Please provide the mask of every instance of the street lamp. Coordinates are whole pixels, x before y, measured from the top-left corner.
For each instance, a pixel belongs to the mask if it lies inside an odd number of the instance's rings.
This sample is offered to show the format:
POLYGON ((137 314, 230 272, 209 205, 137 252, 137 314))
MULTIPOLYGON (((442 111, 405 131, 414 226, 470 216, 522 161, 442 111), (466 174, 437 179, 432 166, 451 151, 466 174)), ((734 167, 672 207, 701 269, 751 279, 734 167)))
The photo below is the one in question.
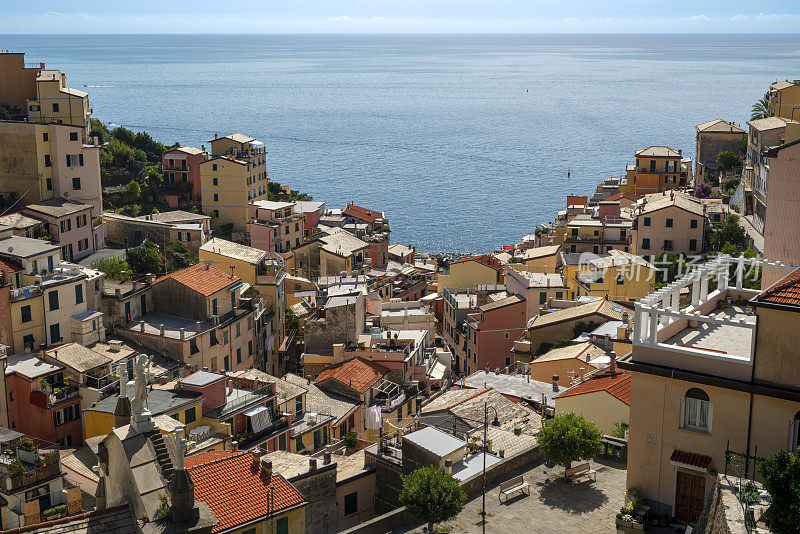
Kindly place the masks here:
POLYGON ((488 437, 487 438, 488 428, 488 411, 490 407, 494 413, 494 418, 492 421, 492 426, 499 427, 500 423, 498 418, 498 414, 495 408, 488 406, 488 402, 484 402, 484 427, 483 450, 483 466, 482 485, 483 483, 482 492, 482 509, 481 514, 482 518, 483 532, 485 534, 486 516, 485 504, 486 484, 486 460, 488 437))

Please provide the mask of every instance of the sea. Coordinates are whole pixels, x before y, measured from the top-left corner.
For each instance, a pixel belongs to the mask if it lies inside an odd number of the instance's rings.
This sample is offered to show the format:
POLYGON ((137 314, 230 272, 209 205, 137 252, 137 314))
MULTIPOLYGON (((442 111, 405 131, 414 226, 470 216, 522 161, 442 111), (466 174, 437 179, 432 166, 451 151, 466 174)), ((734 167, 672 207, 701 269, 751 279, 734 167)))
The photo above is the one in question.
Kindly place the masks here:
POLYGON ((241 132, 266 142, 269 178, 309 194, 334 209, 351 202, 385 212, 391 223, 392 241, 413 245, 420 251, 479 253, 514 243, 565 207, 565 195, 591 193, 602 179, 621 176, 638 149, 663 144, 693 155, 696 124, 720 117, 744 125, 752 107, 773 81, 800 78, 800 35, 669 35, 0 35, 0 48, 26 52, 26 63, 43 62, 66 73, 71 86, 88 91, 95 119, 149 133, 158 140, 200 147, 218 134, 241 132))

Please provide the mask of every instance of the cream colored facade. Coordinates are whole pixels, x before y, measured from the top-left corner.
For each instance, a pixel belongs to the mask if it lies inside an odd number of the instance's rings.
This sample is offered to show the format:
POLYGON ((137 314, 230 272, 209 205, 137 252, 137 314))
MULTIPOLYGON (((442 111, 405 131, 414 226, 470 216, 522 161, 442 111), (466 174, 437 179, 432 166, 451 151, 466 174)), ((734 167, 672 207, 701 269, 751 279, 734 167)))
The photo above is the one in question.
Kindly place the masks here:
POLYGON ((623 422, 628 423, 630 416, 630 406, 605 391, 598 391, 590 393, 566 397, 555 396, 555 410, 556 416, 572 412, 580 415, 596 424, 599 429, 606 435, 612 435, 617 422, 623 422))
POLYGON ((765 96, 768 102, 768 111, 770 116, 778 117, 800 121, 800 80, 794 80, 793 82, 787 81, 773 83, 765 96))
POLYGON ((66 75, 57 70, 42 70, 38 73, 36 80, 36 98, 27 102, 28 121, 35 122, 65 124, 79 126, 83 131, 84 136, 88 135, 92 110, 90 109, 87 92, 67 87, 66 75))
POLYGON ((451 263, 448 275, 442 274, 438 274, 438 289, 441 294, 446 289, 461 289, 474 288, 479 285, 487 285, 502 284, 504 280, 503 272, 472 259, 471 261, 462 261, 451 263))
POLYGON ((9 350, 9 354, 24 353, 26 341, 31 349, 38 350, 40 344, 45 343, 44 310, 43 300, 41 291, 35 291, 27 298, 21 295, 15 300, 12 296, 11 307, 12 328, 13 336, 13 345, 9 350))
POLYGON ((661 251, 688 256, 698 255, 703 252, 705 231, 707 227, 706 218, 703 212, 703 207, 697 202, 695 208, 687 203, 685 208, 675 203, 666 205, 650 210, 646 206, 642 213, 637 216, 633 233, 633 252, 638 255, 655 257, 661 251))
POLYGON ((211 158, 200 163, 201 189, 203 212, 216 216, 215 225, 232 224, 237 228, 244 228, 248 220, 248 203, 254 200, 266 200, 268 196, 268 181, 266 167, 266 151, 262 142, 240 134, 232 135, 211 140, 211 158))
POLYGON ((633 255, 619 251, 612 250, 608 256, 601 256, 596 260, 597 269, 591 261, 581 264, 564 265, 564 283, 569 287, 570 299, 577 299, 582 296, 608 297, 609 299, 621 301, 636 301, 649 293, 655 280, 656 267, 650 263, 633 255))
POLYGON ((552 245, 550 246, 532 248, 526 251, 524 257, 524 265, 526 269, 531 272, 548 273, 555 273, 560 264, 560 259, 561 245, 552 245))

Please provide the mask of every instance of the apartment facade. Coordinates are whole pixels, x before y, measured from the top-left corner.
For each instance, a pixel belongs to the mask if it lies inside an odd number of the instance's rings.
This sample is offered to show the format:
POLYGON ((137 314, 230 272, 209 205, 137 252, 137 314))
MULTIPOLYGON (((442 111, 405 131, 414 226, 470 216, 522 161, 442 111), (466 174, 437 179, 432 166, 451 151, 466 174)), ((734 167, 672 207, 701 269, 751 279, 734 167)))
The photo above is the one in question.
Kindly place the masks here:
POLYGON ((709 227, 707 219, 705 206, 681 193, 666 192, 662 195, 648 195, 640 203, 636 211, 633 230, 634 254, 654 258, 661 251, 688 256, 697 256, 705 250, 705 236, 709 227))
POLYGON ((526 299, 517 295, 513 295, 484 304, 478 307, 477 312, 467 316, 466 327, 467 349, 467 376, 474 371, 486 369, 492 370, 505 368, 511 365, 514 359, 511 351, 515 341, 524 333, 526 326, 526 299))
POLYGON ((462 289, 473 288, 480 285, 487 285, 502 284, 504 280, 504 265, 491 255, 485 254, 457 260, 451 263, 447 274, 442 273, 438 274, 438 289, 440 293, 447 289, 462 289))
POLYGON ((104 235, 94 230, 101 225, 95 223, 95 215, 93 206, 59 197, 26 206, 21 213, 40 219, 46 223, 52 243, 61 247, 61 256, 65 261, 74 262, 92 254, 97 250, 104 247, 104 235))
POLYGON ((769 89, 765 95, 768 105, 768 112, 770 116, 800 121, 800 80, 787 80, 771 84, 769 89))
POLYGON ((717 473, 725 471, 728 457, 736 457, 754 467, 743 455, 766 457, 782 450, 796 451, 800 426, 800 377, 795 356, 800 314, 799 287, 800 271, 796 270, 763 292, 743 288, 744 274, 752 260, 721 258, 708 263, 636 304, 631 359, 618 364, 632 374, 627 485, 640 490, 658 513, 668 513, 679 522, 693 525, 702 511, 717 473), (689 289, 690 303, 680 304, 680 291, 689 289))
POLYGON ((39 71, 46 69, 44 63, 29 65, 25 63, 24 53, 19 53, 4 51, 0 53, 0 103, 13 108, 25 109, 28 100, 36 97, 36 81, 39 71))
POLYGON ((716 119, 696 125, 696 142, 694 162, 694 175, 695 183, 716 183, 719 179, 719 165, 716 160, 718 154, 724 151, 737 155, 742 152, 742 144, 748 133, 735 124, 721 119, 716 119))
POLYGON ((266 200, 268 196, 268 182, 266 166, 266 150, 263 142, 242 134, 237 133, 222 137, 217 137, 210 141, 211 153, 209 158, 199 163, 203 212, 213 214, 217 225, 231 224, 236 228, 244 229, 248 221, 247 204, 254 200, 266 200))
MULTIPOLYGON (((800 138, 770 150, 766 154, 769 166, 769 194, 770 200, 765 209, 764 242, 764 256, 773 261, 779 261, 785 264, 800 265, 800 224, 795 215, 800 209, 800 203, 796 194, 800 183, 800 138)), ((766 266, 762 276, 762 288, 768 287, 782 276, 781 270, 766 266)))
POLYGON ((278 252, 289 252, 305 243, 307 231, 304 213, 295 211, 296 205, 292 202, 276 202, 265 200, 258 200, 247 204, 248 217, 247 230, 252 246, 263 250, 278 252))
POLYGON ((682 169, 682 151, 663 146, 652 146, 635 152, 635 165, 629 165, 626 171, 626 176, 620 186, 620 191, 638 194, 658 193, 670 189, 677 189, 688 185, 688 176, 686 171, 682 169))
POLYGON ((170 184, 179 184, 183 182, 191 184, 191 189, 190 198, 200 200, 202 187, 200 172, 200 163, 209 157, 205 150, 189 146, 183 146, 166 152, 162 156, 162 169, 165 183, 170 184))
POLYGON ((564 266, 562 274, 565 284, 569 289, 569 299, 578 299, 583 296, 600 297, 621 301, 634 301, 648 294, 655 279, 656 266, 640 256, 612 249, 609 253, 601 255, 587 254, 564 254, 562 262, 564 266))
POLYGON ((38 73, 36 79, 36 97, 27 101, 28 121, 33 122, 64 124, 81 127, 83 137, 88 136, 92 111, 89 106, 88 93, 68 86, 66 75, 57 70, 49 70, 41 69, 38 73))

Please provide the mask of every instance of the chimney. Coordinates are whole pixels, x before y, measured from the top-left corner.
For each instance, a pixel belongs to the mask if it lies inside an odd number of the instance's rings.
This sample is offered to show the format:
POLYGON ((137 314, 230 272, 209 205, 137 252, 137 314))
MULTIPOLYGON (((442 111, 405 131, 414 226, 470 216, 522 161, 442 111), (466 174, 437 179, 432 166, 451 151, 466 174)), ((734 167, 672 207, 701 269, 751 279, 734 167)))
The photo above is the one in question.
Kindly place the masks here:
POLYGON ((230 448, 231 446, 231 451, 235 451, 234 452, 238 450, 238 442, 234 440, 235 441, 231 441, 230 448))
POLYGON ((622 314, 622 318, 621 321, 626 324, 624 325, 627 327, 629 323, 629 316, 627 312, 623 312, 622 314))
POLYGON ((165 326, 164 324, 160 324, 159 327, 160 336, 162 336, 162 338, 165 334, 165 326))
POLYGON ((180 331, 180 340, 185 340, 185 330, 184 328, 180 328, 179 333, 180 331))
POLYGON ((621 326, 617 327, 617 339, 627 339, 627 327, 625 326, 621 326))
POLYGON ((584 379, 585 368, 584 367, 580 367, 579 369, 579 373, 580 381, 583 381, 584 379))
POLYGON ((552 378, 553 391, 558 391, 559 389, 558 383, 559 381, 559 375, 553 375, 552 378))
POLYGON ((616 373, 616 355, 615 351, 611 351, 610 356, 609 372, 613 374, 616 373))
POLYGON ((186 442, 181 436, 177 440, 178 444, 177 459, 174 472, 168 485, 172 502, 171 513, 171 522, 176 523, 188 521, 194 519, 199 519, 199 510, 195 504, 195 498, 194 485, 185 468, 185 462, 186 442))
POLYGON ((272 476, 272 472, 273 468, 272 461, 268 459, 263 459, 265 460, 260 460, 260 470, 263 475, 268 478, 272 476))
POLYGON ((312 471, 316 470, 317 468, 317 459, 312 457, 313 458, 309 458, 309 470, 312 471))
POLYGON ((517 426, 515 426, 513 430, 514 435, 519 436, 521 435, 521 427, 517 426))
POLYGON ((214 135, 214 139, 216 140, 218 139, 218 135, 216 132, 214 135))
POLYGON ((139 324, 139 328, 141 332, 144 332, 145 328, 145 324, 144 321, 140 321, 139 324))
POLYGON ((328 464, 331 463, 331 456, 332 456, 330 451, 325 451, 323 456, 324 460, 324 464, 328 464))
POLYGON ((504 449, 500 449, 499 452, 499 456, 502 460, 503 457, 504 459, 505 451, 504 449))
POLYGON ((446 459, 444 463, 444 470, 446 474, 451 475, 452 475, 452 460, 450 459, 446 459))
POLYGON ((254 466, 258 466, 261 462, 260 452, 258 448, 257 447, 252 450, 251 451, 252 461, 254 466))

